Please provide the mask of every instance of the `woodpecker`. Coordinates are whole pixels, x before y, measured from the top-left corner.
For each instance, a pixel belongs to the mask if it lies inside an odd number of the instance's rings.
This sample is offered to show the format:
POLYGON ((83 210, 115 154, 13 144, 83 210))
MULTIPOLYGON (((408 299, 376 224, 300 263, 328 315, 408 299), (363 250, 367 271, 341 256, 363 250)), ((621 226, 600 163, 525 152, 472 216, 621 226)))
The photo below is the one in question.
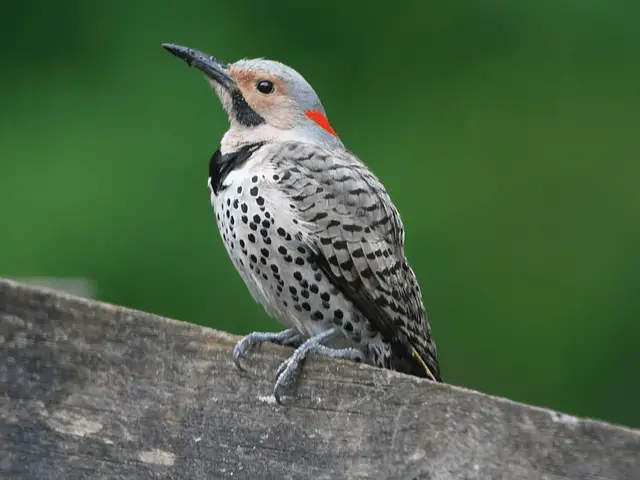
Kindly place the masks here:
POLYGON ((282 63, 265 59, 245 59, 229 64, 195 49, 172 44, 162 44, 166 50, 204 73, 229 118, 229 127, 210 160, 208 186, 218 229, 229 256, 254 299, 273 317, 288 328, 280 332, 252 332, 239 341, 233 351, 234 362, 241 368, 240 362, 256 345, 266 341, 295 348, 294 353, 278 368, 273 394, 278 403, 294 387, 306 357, 311 353, 361 362, 442 382, 435 343, 423 303, 420 287, 404 253, 405 232, 399 213, 382 183, 362 161, 347 149, 331 125, 316 92, 298 72, 282 63))

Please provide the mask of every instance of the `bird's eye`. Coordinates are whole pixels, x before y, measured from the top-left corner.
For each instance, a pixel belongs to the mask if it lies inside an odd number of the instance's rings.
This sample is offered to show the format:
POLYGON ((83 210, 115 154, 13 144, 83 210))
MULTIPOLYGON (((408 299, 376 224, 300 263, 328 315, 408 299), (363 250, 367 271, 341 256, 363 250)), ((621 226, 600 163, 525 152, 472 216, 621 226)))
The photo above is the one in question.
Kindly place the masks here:
POLYGON ((274 83, 268 80, 261 80, 259 81, 258 81, 256 86, 258 90, 259 91, 264 94, 268 94, 272 93, 275 89, 274 83))

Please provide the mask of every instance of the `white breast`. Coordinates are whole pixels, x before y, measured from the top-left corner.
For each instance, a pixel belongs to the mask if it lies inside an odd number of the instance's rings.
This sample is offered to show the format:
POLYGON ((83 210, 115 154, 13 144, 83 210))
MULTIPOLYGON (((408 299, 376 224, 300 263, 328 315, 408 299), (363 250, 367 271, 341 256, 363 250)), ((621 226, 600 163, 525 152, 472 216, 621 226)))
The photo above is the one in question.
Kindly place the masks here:
POLYGON ((228 174, 222 183, 222 188, 216 196, 209 181, 211 203, 216 215, 217 226, 228 254, 254 299, 263 306, 269 315, 278 318, 282 317, 272 286, 264 278, 265 271, 260 270, 265 266, 250 263, 250 258, 260 258, 260 250, 264 247, 260 233, 261 229, 254 224, 254 229, 250 228, 253 219, 258 214, 263 220, 265 213, 256 202, 258 196, 272 209, 270 198, 273 173, 259 150, 246 162, 228 174), (252 196, 253 189, 257 189, 261 194, 252 196), (249 238, 256 239, 252 243, 249 238))
MULTIPOLYGON (((301 225, 293 222, 295 215, 290 208, 290 202, 277 185, 278 173, 274 171, 272 163, 268 161, 269 149, 263 147, 241 166, 229 173, 222 183, 222 188, 216 196, 210 184, 211 200, 219 231, 228 254, 254 299, 264 307, 267 313, 288 327, 293 327, 310 336, 326 328, 325 324, 310 321, 307 311, 292 309, 289 287, 295 283, 294 268, 283 260, 284 255, 278 250, 284 241, 280 231, 290 232, 288 242, 295 242, 291 238, 295 232, 300 232, 301 225)), ((296 249, 289 244, 287 248, 296 249)))

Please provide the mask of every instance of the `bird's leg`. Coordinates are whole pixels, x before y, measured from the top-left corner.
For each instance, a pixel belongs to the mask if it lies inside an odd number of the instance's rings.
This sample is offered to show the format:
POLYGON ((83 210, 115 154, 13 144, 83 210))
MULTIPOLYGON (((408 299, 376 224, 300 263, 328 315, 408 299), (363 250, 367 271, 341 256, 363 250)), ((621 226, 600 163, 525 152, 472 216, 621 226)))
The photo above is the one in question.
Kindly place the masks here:
POLYGON ((235 346, 232 353, 234 362, 239 369, 243 370, 240 364, 240 360, 245 357, 257 344, 268 342, 290 347, 297 348, 302 345, 303 340, 299 333, 293 329, 288 329, 280 332, 252 332, 241 339, 235 346))
POLYGON ((276 373, 276 381, 274 389, 274 397, 279 404, 282 404, 281 397, 292 389, 296 382, 300 374, 304 361, 309 353, 316 353, 333 358, 340 358, 360 362, 365 360, 364 354, 359 350, 355 348, 349 348, 337 349, 328 347, 322 344, 324 342, 339 334, 338 330, 334 328, 323 332, 308 339, 294 351, 293 355, 281 364, 276 373))

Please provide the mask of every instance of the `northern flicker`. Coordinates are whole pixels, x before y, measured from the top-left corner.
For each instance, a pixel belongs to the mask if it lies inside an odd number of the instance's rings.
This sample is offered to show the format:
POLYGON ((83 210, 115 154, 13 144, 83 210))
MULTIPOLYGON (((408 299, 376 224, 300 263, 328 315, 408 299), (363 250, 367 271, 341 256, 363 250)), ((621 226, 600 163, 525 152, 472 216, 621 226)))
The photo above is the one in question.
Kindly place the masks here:
POLYGON ((278 333, 254 332, 244 337, 234 348, 233 357, 237 364, 257 343, 270 342, 295 347, 295 352, 278 369, 273 393, 277 401, 294 386, 306 356, 311 353, 359 361, 441 382, 437 352, 417 280, 404 254, 404 228, 399 214, 384 186, 368 167, 346 148, 329 122, 318 96, 306 80, 295 70, 279 62, 263 59, 240 60, 229 65, 198 50, 171 44, 162 44, 165 49, 204 73, 218 96, 229 119, 230 126, 210 160, 208 186, 218 228, 227 252, 254 299, 288 329, 278 333))

